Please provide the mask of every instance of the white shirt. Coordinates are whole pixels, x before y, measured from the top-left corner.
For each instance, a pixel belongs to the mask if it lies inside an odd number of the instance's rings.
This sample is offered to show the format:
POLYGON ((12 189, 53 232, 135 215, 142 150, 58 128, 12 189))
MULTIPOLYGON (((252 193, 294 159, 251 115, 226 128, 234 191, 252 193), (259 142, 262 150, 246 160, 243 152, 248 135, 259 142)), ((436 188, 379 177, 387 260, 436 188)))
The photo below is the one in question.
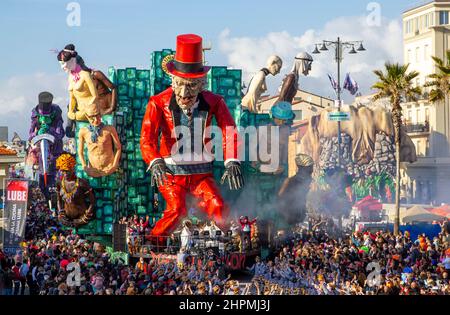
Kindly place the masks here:
POLYGON ((181 247, 186 248, 189 244, 191 236, 191 231, 186 227, 185 226, 182 230, 180 237, 181 239, 181 247))

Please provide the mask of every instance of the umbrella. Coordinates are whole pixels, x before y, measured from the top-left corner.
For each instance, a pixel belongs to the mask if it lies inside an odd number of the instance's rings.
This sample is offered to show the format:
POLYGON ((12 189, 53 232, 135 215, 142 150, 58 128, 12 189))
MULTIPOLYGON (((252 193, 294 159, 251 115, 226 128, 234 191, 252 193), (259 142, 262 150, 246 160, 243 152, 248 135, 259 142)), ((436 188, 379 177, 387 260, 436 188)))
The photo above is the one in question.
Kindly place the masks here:
POLYGON ((428 211, 424 208, 417 205, 407 210, 402 219, 403 223, 422 222, 427 222, 440 221, 446 218, 442 216, 432 213, 428 211))
POLYGON ((431 213, 442 216, 449 218, 450 218, 450 206, 446 204, 440 207, 430 210, 431 213))

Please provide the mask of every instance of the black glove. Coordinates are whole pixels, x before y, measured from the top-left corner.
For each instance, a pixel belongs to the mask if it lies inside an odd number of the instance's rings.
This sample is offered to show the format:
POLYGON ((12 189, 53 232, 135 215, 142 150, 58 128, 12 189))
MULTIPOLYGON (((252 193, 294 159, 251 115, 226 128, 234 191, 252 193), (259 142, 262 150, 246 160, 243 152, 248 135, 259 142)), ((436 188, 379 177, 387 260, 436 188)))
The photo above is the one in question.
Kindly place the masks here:
POLYGON ((225 171, 221 179, 221 184, 223 184, 224 183, 227 178, 230 190, 238 190, 242 188, 244 184, 244 181, 241 169, 241 166, 239 162, 231 162, 227 163, 225 171))
POLYGON ((155 187, 155 184, 159 187, 164 184, 164 181, 168 180, 167 179, 166 173, 173 175, 174 175, 172 171, 171 170, 167 168, 166 164, 163 159, 158 159, 160 160, 155 161, 151 167, 149 168, 152 174, 151 179, 151 185, 155 187))

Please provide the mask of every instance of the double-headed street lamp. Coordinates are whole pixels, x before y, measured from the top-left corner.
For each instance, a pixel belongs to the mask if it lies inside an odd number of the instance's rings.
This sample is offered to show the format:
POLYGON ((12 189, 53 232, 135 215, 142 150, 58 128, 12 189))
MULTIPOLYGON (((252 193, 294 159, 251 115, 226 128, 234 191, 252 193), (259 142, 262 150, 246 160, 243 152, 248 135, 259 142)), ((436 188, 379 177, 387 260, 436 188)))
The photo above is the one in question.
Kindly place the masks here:
MULTIPOLYGON (((334 47, 335 51, 335 58, 337 65, 337 88, 336 92, 338 101, 338 112, 342 111, 341 110, 341 81, 340 77, 341 71, 341 63, 343 59, 343 53, 345 49, 350 49, 349 54, 357 54, 358 51, 361 52, 366 50, 363 45, 363 41, 352 41, 344 42, 338 37, 337 41, 329 41, 325 40, 320 44, 316 44, 315 49, 312 53, 315 54, 320 54, 321 51, 325 52, 329 50, 328 47, 334 47), (356 45, 359 47, 355 50, 356 45)), ((338 120, 338 166, 341 167, 341 141, 342 143, 341 134, 341 122, 342 121, 338 120)))

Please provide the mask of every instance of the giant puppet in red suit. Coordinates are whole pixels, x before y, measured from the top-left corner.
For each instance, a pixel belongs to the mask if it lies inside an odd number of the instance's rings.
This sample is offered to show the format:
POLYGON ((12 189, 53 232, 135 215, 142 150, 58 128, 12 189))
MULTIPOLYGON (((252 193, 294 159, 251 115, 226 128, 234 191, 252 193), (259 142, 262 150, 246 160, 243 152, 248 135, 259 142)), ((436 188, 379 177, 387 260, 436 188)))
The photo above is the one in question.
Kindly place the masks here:
POLYGON ((152 178, 152 183, 157 185, 166 202, 166 208, 161 219, 157 222, 152 231, 152 236, 165 236, 172 232, 183 217, 187 215, 185 200, 189 193, 200 200, 201 209, 220 225, 225 226, 228 209, 221 196, 212 174, 212 154, 208 148, 211 143, 211 135, 208 130, 214 117, 222 134, 223 155, 225 166, 225 171, 221 182, 228 181, 230 189, 237 190, 244 186, 240 163, 238 159, 239 145, 238 135, 234 121, 222 97, 203 90, 206 75, 210 68, 203 65, 202 38, 193 34, 186 34, 177 36, 177 46, 174 61, 167 63, 167 70, 172 76, 172 86, 158 95, 151 97, 148 103, 142 127, 140 143, 143 159, 149 166, 152 178))

